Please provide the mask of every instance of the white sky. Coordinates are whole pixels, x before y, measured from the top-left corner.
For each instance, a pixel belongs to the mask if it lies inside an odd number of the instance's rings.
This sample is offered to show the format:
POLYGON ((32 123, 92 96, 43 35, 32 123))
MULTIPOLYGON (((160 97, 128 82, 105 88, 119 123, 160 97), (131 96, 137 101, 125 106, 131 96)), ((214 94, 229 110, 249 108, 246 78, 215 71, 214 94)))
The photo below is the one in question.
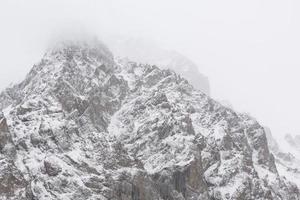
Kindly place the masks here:
POLYGON ((59 35, 69 35, 82 29, 95 35, 111 33, 117 33, 154 39, 163 45, 181 52, 186 55, 198 64, 201 72, 208 76, 211 84, 212 96, 217 99, 228 99, 238 111, 246 111, 258 119, 261 123, 270 127, 275 135, 279 135, 287 133, 300 133, 300 121, 298 115, 300 111, 300 96, 299 92, 300 80, 300 11, 300 1, 294 0, 186 0, 179 1, 173 0, 81 0, 47 0, 0 0, 0 89, 4 88, 10 83, 22 80, 33 64, 39 60, 49 42, 59 35))

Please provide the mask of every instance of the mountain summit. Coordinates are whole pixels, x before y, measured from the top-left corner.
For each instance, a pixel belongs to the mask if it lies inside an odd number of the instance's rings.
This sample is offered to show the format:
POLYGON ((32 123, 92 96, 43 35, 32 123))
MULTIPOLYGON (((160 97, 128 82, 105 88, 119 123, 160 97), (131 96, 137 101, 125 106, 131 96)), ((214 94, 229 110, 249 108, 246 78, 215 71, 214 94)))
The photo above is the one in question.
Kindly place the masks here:
POLYGON ((4 110, 0 118, 0 199, 21 200, 31 199, 47 200, 51 199, 72 200, 101 199, 106 200, 148 200, 161 199, 168 200, 199 199, 203 200, 218 199, 251 200, 256 199, 267 200, 276 199, 295 200, 300 199, 299 191, 296 185, 281 177, 268 147, 265 130, 256 120, 244 114, 237 113, 215 101, 202 92, 195 89, 181 76, 170 70, 163 70, 156 66, 132 62, 127 59, 115 59, 110 51, 100 41, 86 42, 69 41, 56 45, 46 53, 39 63, 34 66, 23 82, 3 91, 0 95, 0 109, 4 110))

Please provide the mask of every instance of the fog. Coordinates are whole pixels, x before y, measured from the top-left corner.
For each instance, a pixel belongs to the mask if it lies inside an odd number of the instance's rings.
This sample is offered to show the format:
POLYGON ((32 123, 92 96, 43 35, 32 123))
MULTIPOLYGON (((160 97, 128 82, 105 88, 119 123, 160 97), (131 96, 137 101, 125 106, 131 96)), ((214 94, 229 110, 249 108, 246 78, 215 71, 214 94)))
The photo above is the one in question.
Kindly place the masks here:
POLYGON ((114 0, 87 0, 83 1, 69 0, 50 0, 46 1, 38 0, 17 1, 13 0, 0 0, 0 22, 1 26, 0 37, 0 89, 2 90, 10 84, 22 80, 30 69, 41 57, 49 44, 58 38, 65 37, 73 37, 77 35, 95 35, 99 37, 109 34, 118 34, 146 38, 157 41, 161 45, 167 48, 177 50, 197 63, 201 72, 209 77, 212 97, 216 99, 230 101, 236 110, 249 113, 260 121, 260 123, 270 127, 274 135, 279 136, 288 133, 296 134, 300 132, 298 112, 300 112, 299 78, 300 54, 300 16, 299 12, 300 2, 295 0, 254 0, 250 1, 238 0, 183 1, 169 0, 153 0, 149 1, 137 0, 118 1, 114 0))

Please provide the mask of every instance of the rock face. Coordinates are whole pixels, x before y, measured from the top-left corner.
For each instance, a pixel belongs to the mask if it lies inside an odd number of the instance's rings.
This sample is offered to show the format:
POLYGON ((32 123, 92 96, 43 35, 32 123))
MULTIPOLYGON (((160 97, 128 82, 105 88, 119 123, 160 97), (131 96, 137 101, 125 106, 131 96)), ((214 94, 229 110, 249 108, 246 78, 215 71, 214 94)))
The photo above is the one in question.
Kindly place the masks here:
POLYGON ((279 175, 275 161, 268 147, 265 129, 254 119, 244 114, 240 114, 220 104, 194 88, 185 80, 170 70, 161 70, 156 66, 140 64, 126 60, 117 60, 101 42, 93 41, 65 42, 49 50, 38 64, 34 66, 23 82, 5 90, 0 96, 3 113, 0 129, 1 141, 1 159, 5 164, 0 166, 0 192, 2 199, 32 199, 47 200, 51 199, 72 200, 88 199, 131 200, 154 200, 158 199, 171 200, 195 199, 208 200, 251 200, 255 199, 268 200, 274 199, 299 200, 300 196, 297 186, 279 175))
POLYGON ((14 161, 15 151, 8 128, 6 120, 1 112, 0 115, 0 170, 0 199, 25 199, 30 198, 30 191, 28 187, 28 182, 24 178, 22 174, 16 166, 15 167, 14 161))
POLYGON ((8 132, 8 128, 6 120, 1 112, 0 117, 0 149, 3 150, 7 143, 10 142, 10 136, 8 132))

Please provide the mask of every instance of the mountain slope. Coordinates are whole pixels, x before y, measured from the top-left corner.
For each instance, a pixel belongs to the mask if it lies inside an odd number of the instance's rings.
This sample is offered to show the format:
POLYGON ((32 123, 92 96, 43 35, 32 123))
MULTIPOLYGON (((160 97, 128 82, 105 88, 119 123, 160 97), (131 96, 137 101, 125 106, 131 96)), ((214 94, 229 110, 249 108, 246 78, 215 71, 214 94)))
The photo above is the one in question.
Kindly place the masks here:
POLYGON ((285 144, 285 141, 281 141, 280 146, 272 136, 271 132, 267 127, 266 131, 268 140, 269 147, 272 153, 274 154, 277 167, 280 174, 283 175, 289 180, 297 184, 298 188, 300 187, 300 153, 298 148, 297 147, 297 137, 296 135, 294 139, 292 135, 286 135, 285 137, 287 144, 285 144))
POLYGON ((175 51, 166 50, 160 47, 159 45, 152 41, 148 41, 144 39, 138 38, 133 38, 122 36, 113 36, 109 35, 109 36, 104 37, 109 47, 113 52, 117 56, 130 59, 132 61, 160 66, 161 68, 174 70, 174 71, 182 76, 186 79, 197 89, 203 92, 208 95, 210 94, 210 87, 208 78, 204 75, 200 73, 197 65, 192 61, 183 55, 175 51))
POLYGON ((116 60, 107 48, 99 41, 67 41, 59 44, 49 50, 38 64, 34 66, 23 82, 5 90, 0 96, 3 113, 1 117, 0 137, 5 139, 1 140, 1 155, 4 168, 0 174, 0 178, 5 181, 0 184, 0 199, 134 199, 223 199, 300 199, 299 191, 296 185, 279 176, 273 155, 269 151, 264 128, 252 118, 244 114, 237 113, 213 100, 203 93, 195 89, 185 80, 170 70, 162 70, 155 66, 140 64, 126 60, 116 60))

